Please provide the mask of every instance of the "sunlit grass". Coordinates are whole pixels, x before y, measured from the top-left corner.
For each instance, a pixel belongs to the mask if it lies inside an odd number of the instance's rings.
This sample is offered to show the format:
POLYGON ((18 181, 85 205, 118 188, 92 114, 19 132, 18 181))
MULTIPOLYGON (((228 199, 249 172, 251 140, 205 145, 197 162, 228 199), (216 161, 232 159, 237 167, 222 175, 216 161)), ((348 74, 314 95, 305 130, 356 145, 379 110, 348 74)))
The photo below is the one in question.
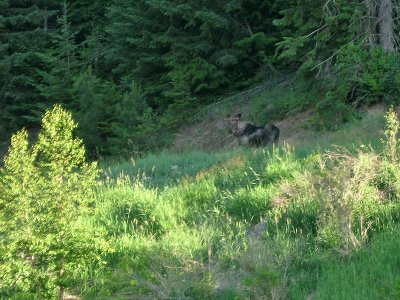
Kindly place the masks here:
MULTIPOLYGON (((358 268, 367 275, 371 270, 365 264, 375 263, 377 277, 386 265, 377 261, 365 261, 368 251, 379 251, 367 249, 340 261, 334 260, 338 257, 337 247, 347 247, 329 221, 335 217, 335 211, 324 211, 333 195, 319 189, 336 188, 333 182, 338 181, 342 189, 357 190, 358 182, 347 183, 340 170, 334 167, 340 160, 333 163, 328 172, 324 172, 325 150, 337 150, 337 146, 346 147, 350 156, 358 157, 360 145, 370 145, 379 152, 382 148, 380 141, 383 136, 383 113, 376 111, 368 114, 361 120, 343 125, 333 132, 307 137, 302 144, 294 148, 286 145, 279 149, 265 149, 243 148, 223 152, 207 153, 196 152, 179 154, 165 152, 115 165, 103 164, 105 171, 102 185, 98 191, 95 224, 108 235, 116 250, 110 255, 108 264, 114 271, 109 274, 115 282, 102 291, 90 292, 98 296, 108 294, 124 299, 121 290, 133 297, 188 297, 192 299, 249 299, 260 298, 294 299, 305 298, 314 294, 323 299, 351 299, 351 271, 358 268), (250 237, 260 221, 265 222, 265 232, 257 244, 250 237), (334 292, 334 282, 339 282, 340 277, 343 292, 334 292), (127 278, 135 278, 134 283, 124 284, 127 278), (350 261, 353 267, 338 268, 350 261)), ((380 219, 373 227, 372 249, 377 235, 377 246, 385 240, 378 235, 397 218, 392 218, 394 205, 378 204, 386 210, 387 217, 376 212, 375 200, 371 200, 369 205, 361 209, 356 206, 352 208, 355 215, 380 219)), ((389 273, 390 290, 386 295, 393 296, 396 292, 396 279, 389 273)), ((372 279, 360 275, 359 289, 372 279)), ((382 195, 372 190, 366 194, 373 199, 382 195)), ((358 240, 362 241, 362 232, 354 230, 358 240)), ((376 151, 362 159, 374 159, 376 151)), ((359 295, 378 295, 373 291, 359 295)))

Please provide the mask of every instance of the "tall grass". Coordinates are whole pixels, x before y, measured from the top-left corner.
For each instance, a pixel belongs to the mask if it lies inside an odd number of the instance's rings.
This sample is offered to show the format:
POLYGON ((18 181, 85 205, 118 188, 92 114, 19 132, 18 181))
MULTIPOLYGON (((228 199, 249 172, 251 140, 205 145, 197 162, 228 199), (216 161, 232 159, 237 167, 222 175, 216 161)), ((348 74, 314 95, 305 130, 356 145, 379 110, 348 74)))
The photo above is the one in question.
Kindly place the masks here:
MULTIPOLYGON (((369 282, 383 273, 388 261, 383 259, 387 251, 380 252, 385 243, 386 232, 398 224, 400 208, 399 204, 400 178, 398 160, 393 158, 393 153, 398 154, 397 145, 390 140, 392 129, 375 135, 374 140, 385 138, 378 151, 369 146, 355 144, 350 151, 344 148, 327 151, 316 151, 306 154, 289 146, 267 151, 260 149, 239 149, 224 153, 188 153, 181 156, 167 153, 148 156, 138 161, 107 167, 102 186, 97 190, 96 213, 91 223, 95 230, 103 233, 112 250, 104 257, 105 267, 85 275, 80 293, 89 299, 299 299, 314 295, 318 298, 344 299, 359 295, 378 296, 379 287, 369 282), (354 269, 364 273, 373 272, 373 278, 363 274, 355 285, 360 287, 367 284, 366 291, 358 294, 351 293, 349 282, 357 280, 354 269), (342 276, 342 292, 334 292, 333 284, 342 276), (367 257, 369 253, 375 253, 376 260, 367 257), (362 263, 376 263, 372 269, 362 263)), ((367 131, 380 126, 382 115, 371 115, 366 120, 341 128, 326 139, 357 143, 355 136, 361 137, 360 124, 365 124, 367 131)), ((388 281, 386 294, 388 298, 397 296, 398 280, 393 266, 391 271, 386 273, 388 281)), ((393 249, 398 244, 392 238, 393 249)))
POLYGON ((366 248, 349 258, 343 259, 333 259, 328 262, 322 267, 315 291, 317 299, 383 299, 400 299, 400 276, 398 268, 400 264, 400 253, 398 250, 400 246, 400 241, 399 237, 400 231, 398 227, 379 236, 366 248))
POLYGON ((140 179, 146 186, 157 187, 162 187, 176 184, 181 179, 187 176, 194 176, 202 170, 223 162, 234 156, 237 152, 204 153, 206 152, 190 152, 177 154, 165 151, 158 154, 149 154, 137 160, 132 160, 116 164, 111 161, 106 161, 101 164, 104 171, 104 179, 114 181, 122 176, 127 176, 133 179, 140 179))
POLYGON ((377 108, 379 109, 367 111, 361 119, 357 119, 339 126, 334 131, 316 132, 306 132, 304 139, 300 144, 296 146, 296 151, 297 155, 303 157, 317 151, 335 150, 339 146, 353 152, 361 145, 370 145, 377 151, 382 151, 382 145, 381 141, 385 125, 384 112, 382 108, 377 108))

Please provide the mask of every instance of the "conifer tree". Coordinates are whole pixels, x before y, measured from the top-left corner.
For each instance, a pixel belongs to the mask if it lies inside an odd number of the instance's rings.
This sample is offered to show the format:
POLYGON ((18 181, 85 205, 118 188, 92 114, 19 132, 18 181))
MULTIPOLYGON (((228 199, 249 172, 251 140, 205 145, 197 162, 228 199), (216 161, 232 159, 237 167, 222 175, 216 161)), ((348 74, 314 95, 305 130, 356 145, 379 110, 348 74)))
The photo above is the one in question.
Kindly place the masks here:
POLYGON ((82 215, 88 216, 93 210, 93 189, 96 185, 98 170, 95 163, 86 163, 82 141, 73 137, 73 131, 76 127, 71 114, 59 106, 55 106, 51 111, 46 112, 43 118, 41 131, 37 142, 33 147, 29 147, 27 130, 22 130, 13 135, 10 149, 5 161, 5 166, 0 171, 0 290, 3 294, 8 292, 18 299, 19 293, 35 295, 37 299, 63 299, 64 288, 68 286, 71 279, 76 278, 76 269, 82 264, 96 262, 95 253, 97 253, 95 233, 89 231, 76 223, 82 215))
POLYGON ((75 34, 71 28, 71 24, 69 20, 69 9, 66 0, 62 1, 61 15, 57 17, 57 24, 58 28, 53 31, 50 35, 51 48, 48 51, 38 54, 48 67, 46 71, 38 71, 38 74, 41 78, 41 83, 36 86, 42 96, 50 103, 54 103, 56 99, 60 102, 69 107, 73 107, 72 99, 73 85, 73 80, 78 66, 77 55, 77 47, 74 42, 75 34))
POLYGON ((143 82, 143 89, 150 106, 160 112, 171 110, 170 105, 177 109, 188 99, 195 99, 198 105, 208 103, 212 98, 229 90, 246 86, 257 80, 262 80, 271 69, 271 60, 279 34, 272 22, 281 6, 271 1, 245 0, 214 1, 174 0, 165 1, 147 0, 132 2, 119 2, 112 5, 108 11, 109 24, 106 28, 109 42, 113 47, 106 59, 113 68, 113 74, 127 83, 134 81, 143 82))
POLYGON ((283 31, 284 39, 278 43, 278 51, 281 61, 296 62, 300 64, 302 70, 307 71, 311 70, 329 74, 335 64, 336 56, 339 52, 340 48, 352 43, 368 49, 372 49, 378 46, 388 51, 393 51, 400 35, 395 33, 395 21, 398 17, 399 11, 394 9, 395 5, 392 0, 344 1, 325 1, 315 0, 311 1, 292 1, 281 13, 283 17, 273 22, 283 31))
POLYGON ((95 75, 90 66, 87 71, 76 77, 74 82, 73 93, 75 101, 75 105, 77 108, 76 115, 79 125, 78 129, 79 135, 83 138, 89 157, 97 157, 100 155, 110 154, 110 144, 106 142, 112 135, 111 127, 110 125, 113 119, 113 108, 115 104, 120 98, 120 94, 113 83, 109 81, 103 80, 95 75))
POLYGON ((124 94, 121 100, 116 103, 114 107, 115 111, 113 120, 111 124, 112 136, 109 141, 113 148, 113 154, 117 156, 126 157, 136 156, 144 151, 151 149, 155 149, 157 147, 156 139, 161 136, 157 133, 157 127, 155 123, 155 117, 152 109, 147 104, 143 95, 140 85, 135 82, 133 82, 129 91, 124 94))
POLYGON ((14 130, 22 125, 28 125, 31 123, 38 123, 40 114, 45 105, 36 86, 42 81, 38 73, 39 71, 46 70, 47 66, 40 55, 47 49, 49 45, 50 33, 54 27, 55 21, 55 16, 59 9, 59 2, 55 0, 33 0, 31 1, 1 1, 0 6, 0 93, 0 109, 2 113, 0 116, 0 122, 6 125, 6 131, 14 130))
POLYGON ((279 56, 281 62, 298 63, 301 71, 318 73, 327 73, 332 69, 338 49, 347 43, 357 41, 362 41, 365 36, 365 29, 363 22, 366 11, 366 7, 364 3, 357 1, 328 1, 314 0, 312 1, 300 0, 298 1, 290 1, 288 7, 281 12, 283 17, 274 21, 274 24, 283 31, 283 40, 277 43, 279 56))

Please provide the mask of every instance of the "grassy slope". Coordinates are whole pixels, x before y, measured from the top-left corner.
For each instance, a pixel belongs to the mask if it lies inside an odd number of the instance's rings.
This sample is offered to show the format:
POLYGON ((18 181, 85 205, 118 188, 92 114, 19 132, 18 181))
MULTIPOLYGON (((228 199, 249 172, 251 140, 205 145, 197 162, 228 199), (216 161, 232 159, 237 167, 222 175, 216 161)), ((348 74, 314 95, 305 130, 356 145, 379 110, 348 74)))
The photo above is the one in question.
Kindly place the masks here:
MULTIPOLYGON (((315 119, 319 116, 312 113, 312 109, 320 99, 324 97, 323 93, 299 80, 293 78, 268 88, 261 93, 250 97, 233 98, 231 102, 224 100, 201 112, 201 121, 193 125, 184 126, 175 139, 173 149, 181 152, 190 151, 202 151, 206 152, 233 149, 236 145, 234 139, 227 134, 227 123, 224 119, 226 115, 242 113, 243 119, 259 125, 270 123, 275 123, 281 130, 280 143, 286 142, 294 146, 305 155, 319 149, 326 149, 333 144, 350 147, 364 143, 368 144, 372 142, 373 147, 380 147, 379 139, 383 133, 379 130, 383 128, 382 105, 368 111, 366 116, 361 119, 354 117, 351 122, 337 127, 335 131, 319 132, 312 130, 315 126, 315 119)), ((335 111, 330 112, 333 116, 335 111)))
MULTIPOLYGON (((86 288, 86 298, 171 298, 187 297, 191 299, 312 299, 378 299, 394 299, 398 296, 399 280, 396 269, 400 256, 394 249, 398 246, 397 230, 377 234, 370 242, 368 247, 349 256, 338 255, 334 247, 326 247, 318 241, 318 235, 315 231, 315 203, 304 201, 310 193, 305 170, 314 168, 315 152, 336 149, 336 145, 346 147, 355 154, 360 144, 369 144, 381 151, 380 140, 383 136, 383 110, 375 109, 367 112, 362 119, 341 126, 334 132, 315 133, 304 130, 304 138, 296 144, 295 152, 281 152, 271 155, 261 149, 236 149, 219 152, 190 152, 179 154, 165 152, 148 156, 138 160, 116 165, 109 163, 104 165, 105 172, 104 185, 98 193, 98 206, 95 221, 99 229, 104 231, 116 251, 108 259, 109 269, 98 276, 103 280, 86 288), (262 219, 270 220, 265 238, 249 245, 249 230, 262 219), (274 210, 282 197, 288 197, 298 203, 284 210, 274 210)), ((387 228, 395 224, 383 221, 387 228)), ((378 213, 377 218, 385 219, 378 213)))
MULTIPOLYGON (((112 251, 104 257, 105 267, 82 267, 81 280, 73 294, 80 294, 86 299, 400 299, 399 253, 400 187, 399 163, 390 163, 381 153, 384 149, 380 140, 384 137, 384 107, 369 109, 361 119, 356 118, 330 132, 316 132, 309 129, 309 114, 298 112, 309 109, 319 94, 301 83, 287 82, 255 96, 250 106, 247 100, 232 107, 227 104, 209 116, 210 120, 222 119, 225 114, 241 111, 252 121, 258 124, 275 121, 282 130, 281 148, 273 152, 262 149, 227 147, 223 150, 206 151, 189 151, 178 154, 167 151, 122 163, 102 162, 104 173, 97 193, 96 212, 94 216, 77 221, 103 234, 112 251), (350 240, 347 230, 350 223, 356 242, 350 240), (362 234, 368 222, 372 222, 367 237, 362 234), (372 145, 374 151, 359 145, 372 145), (329 158, 325 155, 326 151, 332 151, 329 158), (295 146, 283 146, 284 141, 295 146), (337 148, 346 147, 346 152, 337 148)), ((196 148, 196 136, 188 136, 195 141, 187 148, 196 148)), ((212 146, 213 141, 203 141, 199 144, 212 146)), ((221 127, 220 134, 225 136, 226 130, 221 127)), ((218 133, 213 139, 222 140, 218 133)))
POLYGON ((399 254, 400 241, 399 237, 400 231, 398 227, 377 237, 364 249, 349 259, 343 260, 333 260, 324 265, 317 283, 316 293, 320 299, 400 299, 400 275, 399 271, 400 261, 400 252, 399 254))

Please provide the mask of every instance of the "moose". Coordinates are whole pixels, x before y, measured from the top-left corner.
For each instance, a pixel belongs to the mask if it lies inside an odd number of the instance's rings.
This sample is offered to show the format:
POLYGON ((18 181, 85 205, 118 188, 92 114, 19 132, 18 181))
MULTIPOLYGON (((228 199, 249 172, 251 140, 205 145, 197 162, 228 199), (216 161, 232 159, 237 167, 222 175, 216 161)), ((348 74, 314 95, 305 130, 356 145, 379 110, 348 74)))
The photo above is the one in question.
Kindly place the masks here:
POLYGON ((230 124, 229 132, 237 139, 240 145, 245 146, 254 146, 258 147, 262 146, 266 146, 270 144, 276 145, 278 142, 280 133, 280 129, 276 126, 272 124, 266 125, 260 127, 248 122, 241 121, 242 114, 240 113, 233 117, 228 116, 226 119, 230 124))

